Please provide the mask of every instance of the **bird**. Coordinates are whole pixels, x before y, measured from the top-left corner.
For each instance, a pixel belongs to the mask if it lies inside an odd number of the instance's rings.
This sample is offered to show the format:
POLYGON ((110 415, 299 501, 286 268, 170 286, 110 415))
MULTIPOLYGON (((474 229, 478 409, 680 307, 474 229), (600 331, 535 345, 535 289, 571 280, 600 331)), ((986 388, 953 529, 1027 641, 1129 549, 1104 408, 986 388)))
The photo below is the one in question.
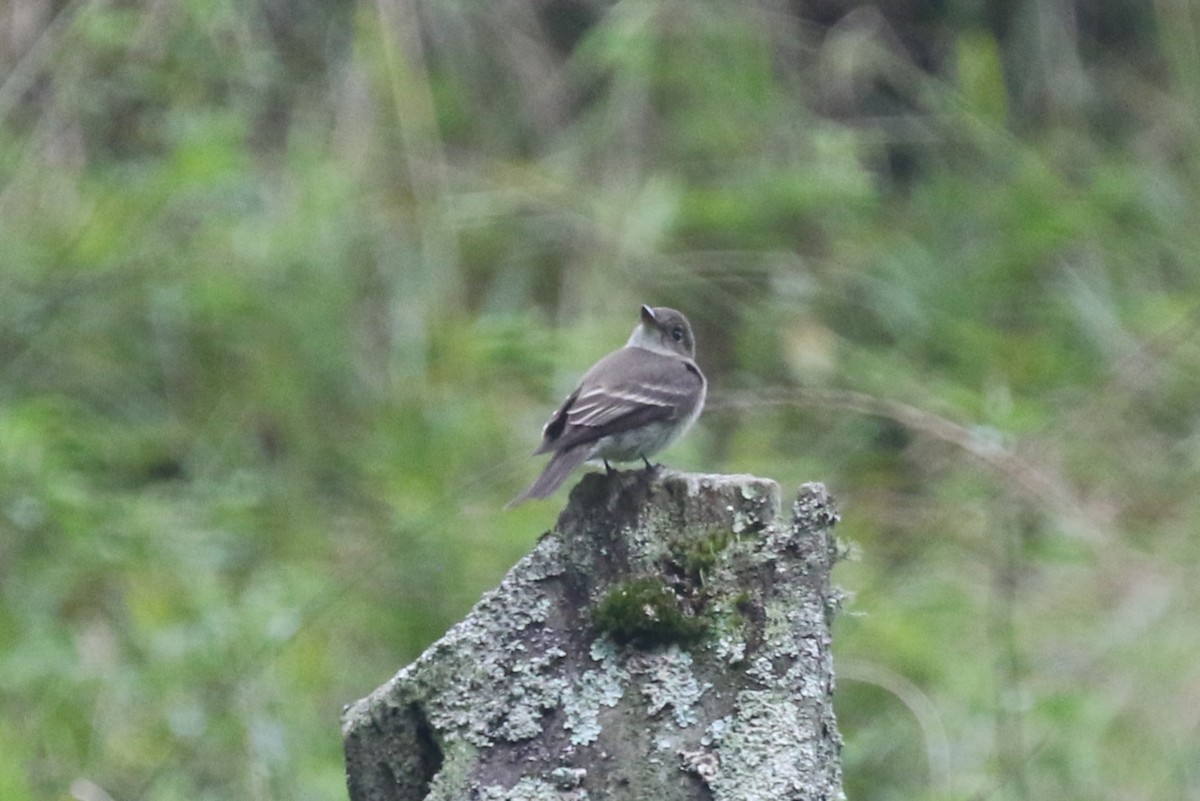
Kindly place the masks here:
POLYGON ((703 408, 708 382, 695 361, 695 341, 688 319, 674 308, 642 306, 639 319, 625 346, 604 356, 584 374, 575 390, 561 404, 542 429, 542 441, 533 455, 554 454, 536 480, 506 506, 510 508, 531 499, 544 499, 553 493, 576 467, 588 460, 601 460, 610 472, 610 462, 644 461, 647 470, 653 469, 648 458, 672 443, 694 423, 703 408))

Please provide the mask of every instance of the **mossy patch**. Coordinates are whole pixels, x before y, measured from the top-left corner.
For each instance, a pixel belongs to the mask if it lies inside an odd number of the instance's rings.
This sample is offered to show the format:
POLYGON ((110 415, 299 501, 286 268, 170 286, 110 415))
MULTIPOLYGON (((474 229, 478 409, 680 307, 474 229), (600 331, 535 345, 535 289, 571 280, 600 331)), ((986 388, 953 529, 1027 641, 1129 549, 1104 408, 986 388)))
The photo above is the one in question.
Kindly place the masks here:
POLYGON ((743 590, 736 595, 733 601, 734 608, 742 617, 748 617, 753 611, 753 599, 748 591, 743 590))
POLYGON ((733 532, 723 529, 698 538, 688 538, 675 542, 671 550, 673 556, 686 575, 694 581, 699 581, 714 568, 720 555, 735 539, 733 532))
POLYGON ((658 578, 646 577, 616 585, 599 603, 592 614, 597 630, 608 635, 619 644, 626 644, 645 649, 673 643, 685 644, 700 639, 708 629, 704 621, 685 613, 678 597, 658 578))

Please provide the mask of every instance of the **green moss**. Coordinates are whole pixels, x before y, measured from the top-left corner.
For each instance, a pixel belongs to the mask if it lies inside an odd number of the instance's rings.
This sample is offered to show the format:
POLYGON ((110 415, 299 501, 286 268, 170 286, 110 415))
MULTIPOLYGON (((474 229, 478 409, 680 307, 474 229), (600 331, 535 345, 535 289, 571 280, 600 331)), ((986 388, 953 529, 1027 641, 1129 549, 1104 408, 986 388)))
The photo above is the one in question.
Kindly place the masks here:
POLYGON ((703 621, 685 613, 677 597, 657 578, 645 577, 615 586, 594 609, 593 620, 598 630, 609 635, 615 642, 645 648, 674 643, 694 642, 705 634, 707 627, 703 621))
POLYGON ((753 603, 752 598, 749 592, 742 590, 733 600, 734 609, 741 615, 745 617, 749 615, 753 608, 753 603))
POLYGON ((673 559, 691 580, 698 581, 715 567, 719 556, 736 538, 735 534, 727 529, 721 529, 702 537, 686 537, 673 543, 670 550, 673 559))

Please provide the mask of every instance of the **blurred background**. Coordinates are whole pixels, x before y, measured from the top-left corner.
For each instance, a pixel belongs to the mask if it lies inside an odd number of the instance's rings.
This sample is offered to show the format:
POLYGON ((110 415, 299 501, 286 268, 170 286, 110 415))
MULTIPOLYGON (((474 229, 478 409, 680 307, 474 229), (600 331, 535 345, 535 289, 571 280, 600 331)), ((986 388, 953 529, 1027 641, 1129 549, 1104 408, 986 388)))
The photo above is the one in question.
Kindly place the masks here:
POLYGON ((1200 799, 1200 270, 1200 7, 1188 0, 898 0, 876 4, 837 0, 341 0, 11 0, 0 8, 0 799, 344 799, 339 709, 382 683, 461 617, 552 524, 567 495, 501 511, 542 465, 529 457, 544 419, 591 361, 625 341, 641 303, 676 306, 692 318, 713 393, 697 429, 661 458, 673 467, 774 476, 790 495, 801 481, 823 480, 839 499, 851 555, 834 574, 849 596, 834 629, 847 792, 851 799, 1200 799))

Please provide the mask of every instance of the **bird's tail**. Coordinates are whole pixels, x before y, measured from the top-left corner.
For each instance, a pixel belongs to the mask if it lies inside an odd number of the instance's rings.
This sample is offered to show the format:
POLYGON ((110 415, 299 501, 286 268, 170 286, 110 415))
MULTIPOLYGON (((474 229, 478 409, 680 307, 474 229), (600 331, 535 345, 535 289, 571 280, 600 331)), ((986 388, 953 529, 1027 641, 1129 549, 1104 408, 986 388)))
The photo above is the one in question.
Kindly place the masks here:
POLYGON ((539 499, 546 498, 558 488, 572 471, 589 457, 592 448, 584 445, 557 452, 547 464, 537 479, 523 492, 507 504, 506 508, 510 509, 529 499, 539 499))

